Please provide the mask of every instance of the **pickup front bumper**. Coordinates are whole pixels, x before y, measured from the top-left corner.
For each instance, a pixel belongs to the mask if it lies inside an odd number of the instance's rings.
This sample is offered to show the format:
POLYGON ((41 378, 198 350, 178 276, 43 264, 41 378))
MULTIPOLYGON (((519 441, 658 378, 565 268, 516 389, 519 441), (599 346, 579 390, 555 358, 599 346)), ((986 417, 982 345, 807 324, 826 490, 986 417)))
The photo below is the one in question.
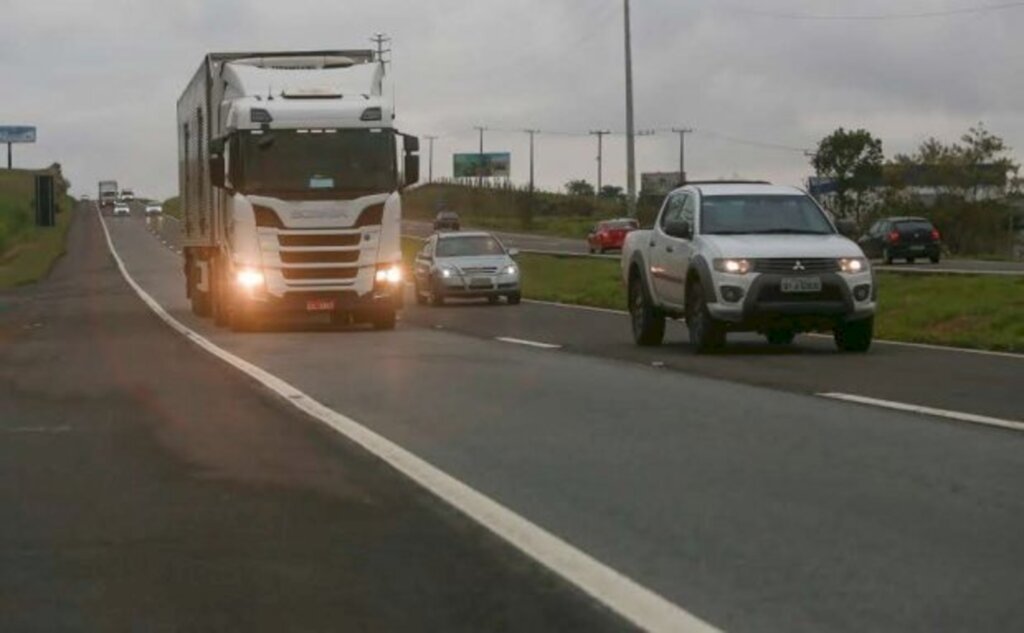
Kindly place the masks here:
POLYGON ((764 274, 738 275, 716 274, 715 285, 716 303, 709 303, 708 308, 713 317, 726 323, 731 330, 763 332, 774 329, 790 329, 796 331, 830 330, 842 323, 866 319, 874 315, 877 305, 877 286, 871 272, 853 275, 828 273, 809 276, 820 279, 820 290, 809 292, 791 292, 783 290, 783 280, 792 276, 777 274, 764 274))

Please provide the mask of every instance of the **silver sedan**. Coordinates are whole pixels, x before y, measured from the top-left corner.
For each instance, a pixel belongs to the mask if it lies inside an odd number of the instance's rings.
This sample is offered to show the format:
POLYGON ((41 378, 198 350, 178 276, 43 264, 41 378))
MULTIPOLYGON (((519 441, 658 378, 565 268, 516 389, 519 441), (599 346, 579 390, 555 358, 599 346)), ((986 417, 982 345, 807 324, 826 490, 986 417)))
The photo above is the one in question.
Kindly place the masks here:
POLYGON ((460 233, 438 233, 429 238, 416 259, 414 272, 417 302, 423 305, 429 301, 436 305, 443 305, 448 298, 485 298, 492 303, 498 303, 501 297, 505 297, 510 305, 515 305, 521 302, 520 270, 514 259, 518 251, 506 249, 499 240, 489 233, 479 232, 460 233))

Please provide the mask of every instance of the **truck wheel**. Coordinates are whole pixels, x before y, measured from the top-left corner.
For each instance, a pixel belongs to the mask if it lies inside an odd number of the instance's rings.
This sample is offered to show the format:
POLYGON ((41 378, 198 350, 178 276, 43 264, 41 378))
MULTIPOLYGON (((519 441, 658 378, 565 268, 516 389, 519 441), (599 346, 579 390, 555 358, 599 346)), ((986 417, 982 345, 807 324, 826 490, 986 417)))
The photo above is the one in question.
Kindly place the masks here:
POLYGON ((227 290, 227 277, 225 273, 225 267, 220 264, 220 260, 218 259, 211 262, 211 284, 212 312, 215 325, 223 327, 230 326, 232 317, 229 296, 227 290))
POLYGON ((236 308, 224 311, 229 313, 225 317, 226 325, 228 325, 233 332, 241 333, 246 332, 251 332, 256 329, 255 320, 252 314, 236 307, 236 308))
POLYGON ((378 331, 387 331, 395 329, 397 321, 397 312, 393 309, 378 309, 372 316, 371 321, 373 328, 378 331))
POLYGON ((707 307, 706 299, 702 285, 698 282, 690 285, 687 292, 688 306, 687 322, 690 341, 697 353, 703 354, 721 349, 726 344, 726 331, 724 325, 713 318, 707 307))
POLYGON ((630 280, 629 287, 629 309, 631 317, 632 333, 636 344, 642 346, 657 346, 663 343, 665 331, 665 315, 653 305, 644 283, 639 277, 634 275, 630 280))
POLYGON ((788 330, 774 330, 766 333, 766 338, 771 345, 777 345, 779 346, 792 344, 795 338, 795 332, 788 330))
POLYGON ((863 353, 869 350, 873 339, 874 317, 862 320, 842 323, 834 330, 835 343, 840 351, 847 352, 863 353))

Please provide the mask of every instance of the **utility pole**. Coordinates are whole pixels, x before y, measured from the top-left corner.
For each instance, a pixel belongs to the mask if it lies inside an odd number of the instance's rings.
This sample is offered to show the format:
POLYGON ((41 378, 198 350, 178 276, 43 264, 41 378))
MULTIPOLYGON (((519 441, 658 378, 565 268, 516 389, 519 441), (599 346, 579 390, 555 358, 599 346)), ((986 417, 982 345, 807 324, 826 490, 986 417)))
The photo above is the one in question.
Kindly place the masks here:
POLYGON ((483 188, 484 166, 484 134, 487 130, 487 127, 478 126, 473 128, 479 132, 479 160, 477 169, 478 175, 478 187, 483 188))
POLYGON ((630 0, 624 0, 625 52, 626 80, 627 175, 627 206, 629 215, 634 218, 637 214, 636 183, 635 140, 633 90, 632 52, 631 39, 630 0))
POLYGON ((598 167, 597 174, 597 182, 596 195, 600 195, 603 187, 603 137, 612 133, 607 130, 596 130, 589 133, 598 138, 598 146, 597 163, 598 167))
POLYGON ((438 137, 429 135, 424 137, 429 141, 428 178, 428 183, 433 183, 433 174, 434 152, 434 142, 438 137))
POLYGON ((532 129, 528 129, 523 131, 529 135, 530 172, 529 181, 529 190, 531 197, 534 192, 535 188, 535 135, 539 133, 541 130, 532 129))
POLYGON ((389 60, 386 60, 384 56, 392 51, 389 49, 385 49, 386 45, 390 44, 391 38, 383 33, 377 33, 371 38, 371 42, 375 43, 377 47, 377 60, 386 68, 389 60))
POLYGON ((685 151, 685 136, 694 132, 693 128, 674 128, 672 132, 679 134, 680 140, 680 152, 679 171, 682 182, 678 184, 685 184, 686 180, 685 151))

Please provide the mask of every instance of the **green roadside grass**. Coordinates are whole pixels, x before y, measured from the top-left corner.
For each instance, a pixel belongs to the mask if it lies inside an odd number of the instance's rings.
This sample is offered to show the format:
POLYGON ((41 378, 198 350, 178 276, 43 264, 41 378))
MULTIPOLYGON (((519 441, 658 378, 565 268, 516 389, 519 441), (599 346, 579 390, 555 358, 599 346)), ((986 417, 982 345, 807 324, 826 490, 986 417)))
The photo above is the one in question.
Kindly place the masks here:
POLYGON ((0 290, 35 282, 46 276, 58 258, 64 254, 67 234, 70 227, 74 204, 72 198, 66 197, 60 203, 61 210, 56 216, 57 226, 52 228, 35 227, 32 203, 34 192, 34 182, 32 172, 14 171, 0 173, 0 290))
MULTIPOLYGON (((880 308, 876 321, 876 336, 881 339, 976 349, 1024 353, 1024 277, 1012 277, 878 273, 880 308)), ((523 254, 517 259, 523 274, 523 294, 529 299, 620 310, 625 310, 626 300, 618 261, 523 254)), ((421 246, 419 241, 404 239, 402 247, 410 263, 421 246)))
POLYGON ((174 217, 178 219, 182 219, 181 210, 180 198, 176 196, 164 201, 162 205, 163 214, 174 217))

